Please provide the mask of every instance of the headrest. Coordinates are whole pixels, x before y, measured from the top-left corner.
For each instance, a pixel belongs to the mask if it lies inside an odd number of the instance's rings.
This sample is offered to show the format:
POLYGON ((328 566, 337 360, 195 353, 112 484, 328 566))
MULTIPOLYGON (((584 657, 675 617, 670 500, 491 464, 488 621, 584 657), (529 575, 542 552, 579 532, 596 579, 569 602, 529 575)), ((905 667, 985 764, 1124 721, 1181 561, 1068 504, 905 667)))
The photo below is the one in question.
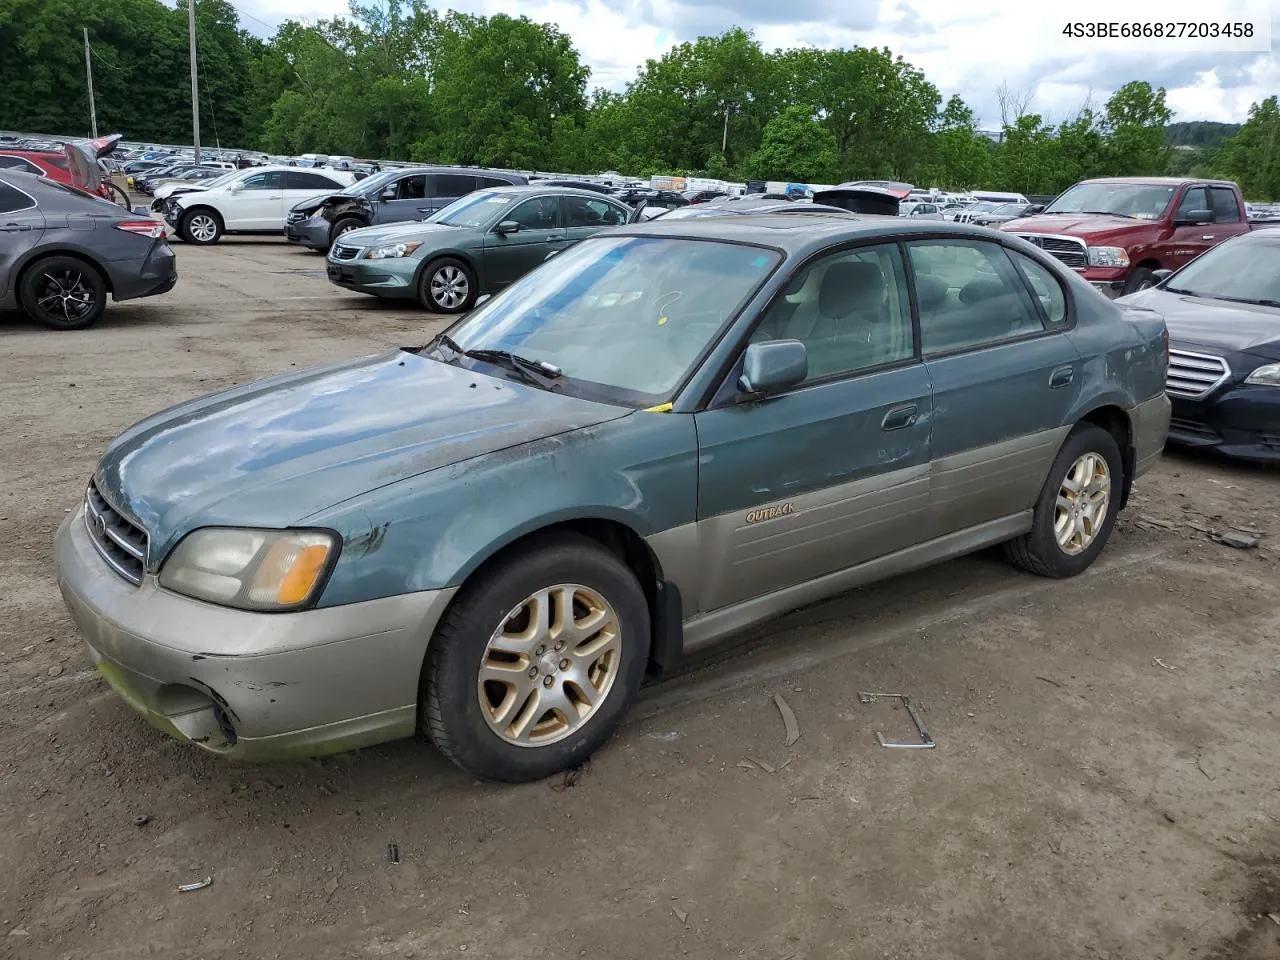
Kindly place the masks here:
POLYGON ((994 278, 988 279, 980 278, 972 281, 964 286, 960 291, 959 298, 964 304, 974 304, 1004 295, 1008 292, 1004 284, 994 278))
POLYGON ((883 300, 885 284, 883 273, 876 263, 849 260, 835 262, 828 267, 823 277, 818 304, 820 313, 827 316, 842 316, 861 307, 879 303, 883 300))
POLYGON ((916 274, 916 286, 918 302, 921 309, 931 310, 937 307, 945 300, 948 292, 948 284, 940 277, 929 274, 916 274))

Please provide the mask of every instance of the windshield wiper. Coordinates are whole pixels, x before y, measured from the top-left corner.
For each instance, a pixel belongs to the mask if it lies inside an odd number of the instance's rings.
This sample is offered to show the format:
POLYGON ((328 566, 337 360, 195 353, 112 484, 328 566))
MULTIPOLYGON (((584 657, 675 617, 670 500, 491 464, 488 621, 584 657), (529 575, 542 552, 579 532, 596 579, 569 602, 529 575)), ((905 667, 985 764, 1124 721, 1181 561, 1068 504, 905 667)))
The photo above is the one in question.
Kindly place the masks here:
POLYGON ((521 376, 525 381, 545 389, 552 389, 554 380, 561 377, 563 373, 561 369, 544 361, 526 358, 509 351, 493 349, 473 349, 461 351, 464 356, 504 366, 521 376))
POLYGON ((461 356, 466 355, 466 351, 453 340, 447 333, 442 332, 432 339, 424 349, 428 349, 442 345, 446 347, 456 355, 461 356))
POLYGON ((1181 295, 1207 299, 1216 299, 1222 301, 1272 307, 1280 307, 1280 300, 1263 298, 1259 299, 1202 293, 1183 289, 1166 287, 1166 291, 1181 295))
POLYGON ((1131 219, 1141 219, 1133 215, 1111 211, 1087 210, 1078 212, 1082 215, 1094 215, 1113 216, 1131 219))

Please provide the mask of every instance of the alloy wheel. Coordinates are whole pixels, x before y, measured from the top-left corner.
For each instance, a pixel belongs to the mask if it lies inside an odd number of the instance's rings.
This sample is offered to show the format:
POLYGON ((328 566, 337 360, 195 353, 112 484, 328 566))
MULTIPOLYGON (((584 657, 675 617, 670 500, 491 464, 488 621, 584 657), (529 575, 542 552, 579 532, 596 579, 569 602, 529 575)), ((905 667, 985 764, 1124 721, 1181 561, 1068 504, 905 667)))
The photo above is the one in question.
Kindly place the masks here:
POLYGON ((482 714, 491 731, 507 743, 523 747, 544 746, 566 738, 596 714, 610 692, 621 667, 622 639, 620 620, 610 603, 598 592, 579 584, 559 584, 537 591, 511 610, 491 637, 482 656, 477 679, 477 690, 482 714))
POLYGON ((458 266, 446 265, 435 271, 430 280, 430 292, 432 300, 439 306, 448 309, 456 309, 466 302, 469 291, 469 282, 464 272, 458 266))
POLYGON ((91 312, 94 306, 95 296, 93 289, 85 282, 83 272, 68 270, 42 273, 37 300, 38 308, 54 319, 63 319, 69 324, 76 322, 91 312))
POLYGON ((210 242, 217 237, 217 224, 212 216, 205 214, 197 214, 188 220, 188 229, 192 237, 200 242, 210 242))
POLYGON ((1097 453, 1089 452, 1076 459, 1068 470, 1062 482, 1056 501, 1054 531, 1059 546, 1066 554, 1074 556, 1088 549, 1102 528, 1109 509, 1111 493, 1111 477, 1107 461, 1097 453))

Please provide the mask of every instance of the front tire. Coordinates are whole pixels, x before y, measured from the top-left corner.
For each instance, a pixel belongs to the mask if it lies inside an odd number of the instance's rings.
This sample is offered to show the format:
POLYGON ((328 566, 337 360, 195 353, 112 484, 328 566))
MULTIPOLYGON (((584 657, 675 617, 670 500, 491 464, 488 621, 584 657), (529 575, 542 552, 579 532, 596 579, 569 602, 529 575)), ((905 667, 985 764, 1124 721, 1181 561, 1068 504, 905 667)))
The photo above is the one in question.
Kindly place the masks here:
POLYGON ((85 262, 72 257, 54 256, 35 261, 24 273, 19 292, 21 306, 34 320, 54 330, 74 330, 89 327, 100 319, 106 307, 108 293, 105 280, 97 269, 85 262))
POLYGON ((1131 271, 1123 289, 1122 295, 1126 295, 1153 287, 1155 282, 1152 268, 1138 267, 1131 271))
POLYGON ((220 217, 216 212, 207 208, 198 208, 185 212, 179 223, 179 232, 185 241, 198 245, 212 245, 220 239, 224 231, 224 226, 220 217))
POLYGON ((1093 424, 1081 423, 1069 434, 1051 468, 1034 510, 1032 531, 1005 544, 1006 557, 1017 566, 1041 576, 1056 578, 1075 576, 1088 568, 1105 547, 1117 519, 1124 480, 1121 456, 1115 440, 1109 432, 1093 424))
POLYGON ((330 248, 344 234, 363 227, 367 225, 355 218, 348 217, 338 220, 334 225, 330 233, 330 248))
POLYGON ((452 257, 443 257, 428 264, 422 271, 419 286, 419 300, 426 309, 436 313, 449 314, 461 313, 470 309, 477 297, 476 279, 470 268, 462 261, 452 257))
POLYGON ((577 766, 608 739, 632 702, 644 676, 650 645, 650 617, 644 593, 631 570, 615 555, 588 538, 572 533, 556 533, 501 561, 464 586, 437 628, 423 673, 421 699, 422 725, 438 749, 463 770, 485 779, 511 783, 531 781, 577 766))

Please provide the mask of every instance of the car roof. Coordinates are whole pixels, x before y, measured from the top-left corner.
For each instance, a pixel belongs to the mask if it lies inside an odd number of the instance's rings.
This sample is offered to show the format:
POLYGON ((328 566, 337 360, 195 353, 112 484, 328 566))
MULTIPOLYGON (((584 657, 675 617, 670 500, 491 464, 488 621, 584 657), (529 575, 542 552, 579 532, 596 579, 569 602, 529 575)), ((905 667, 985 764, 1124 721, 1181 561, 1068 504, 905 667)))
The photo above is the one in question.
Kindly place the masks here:
POLYGON ((581 196, 593 199, 610 199, 618 205, 622 205, 621 201, 616 198, 598 191, 573 187, 552 185, 541 185, 536 182, 532 184, 520 184, 498 187, 487 187, 481 189, 475 192, 494 193, 518 196, 533 196, 543 194, 548 194, 572 196, 581 196))
POLYGON ((862 214, 841 211, 829 213, 796 213, 780 212, 733 216, 711 216, 668 221, 661 217, 613 229, 609 235, 650 236, 665 236, 763 245, 778 248, 789 256, 802 256, 844 240, 872 239, 879 235, 887 236, 953 234, 959 237, 993 239, 991 230, 944 221, 923 221, 884 215, 862 214))
POLYGON ((1234 182, 1209 178, 1166 177, 1157 176, 1147 177, 1134 176, 1136 177, 1114 177, 1092 178, 1081 183, 1109 183, 1160 186, 1178 186, 1188 184, 1207 184, 1219 186, 1237 187, 1234 182))

